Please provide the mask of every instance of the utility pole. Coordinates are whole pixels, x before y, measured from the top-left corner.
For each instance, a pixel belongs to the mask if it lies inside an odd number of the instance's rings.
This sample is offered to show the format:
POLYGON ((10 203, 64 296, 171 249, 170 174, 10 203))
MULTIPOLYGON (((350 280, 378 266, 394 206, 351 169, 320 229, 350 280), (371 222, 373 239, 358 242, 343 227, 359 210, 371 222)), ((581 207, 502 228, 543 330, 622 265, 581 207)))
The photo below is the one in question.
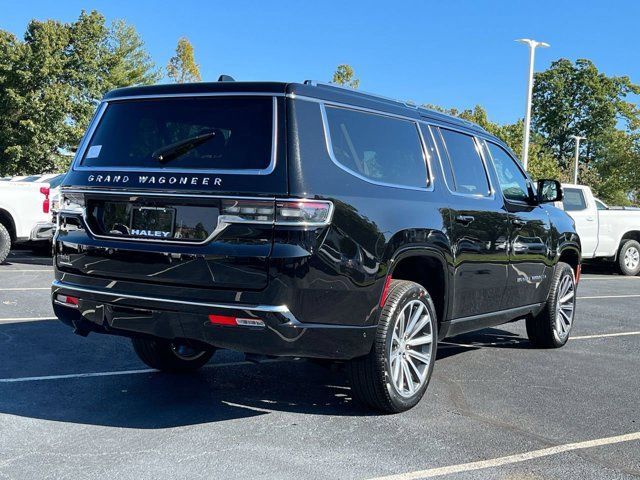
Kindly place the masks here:
POLYGON ((573 138, 575 141, 575 148, 574 171, 574 179, 573 183, 578 184, 579 151, 580 141, 582 140, 586 140, 586 137, 576 136, 577 135, 573 135, 569 138, 573 138))
POLYGON ((531 111, 532 101, 533 79, 534 70, 535 50, 536 47, 545 48, 551 46, 544 42, 540 42, 530 39, 518 39, 517 42, 523 43, 529 45, 529 66, 525 114, 522 159, 523 165, 526 171, 528 164, 528 158, 530 134, 531 111))

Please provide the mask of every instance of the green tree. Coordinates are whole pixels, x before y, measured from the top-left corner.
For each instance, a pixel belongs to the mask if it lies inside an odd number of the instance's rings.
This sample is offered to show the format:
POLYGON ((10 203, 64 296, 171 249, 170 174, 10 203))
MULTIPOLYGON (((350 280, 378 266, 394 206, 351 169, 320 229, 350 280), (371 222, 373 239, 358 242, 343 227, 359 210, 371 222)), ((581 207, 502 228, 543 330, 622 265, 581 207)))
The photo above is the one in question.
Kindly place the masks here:
POLYGON ((640 128, 640 108, 629 99, 629 95, 640 94, 640 86, 635 84, 626 76, 608 76, 598 70, 590 60, 580 59, 573 63, 565 58, 552 63, 548 70, 536 74, 534 87, 532 124, 535 132, 543 139, 545 144, 559 161, 565 179, 571 182, 575 144, 572 135, 586 136, 587 140, 581 143, 579 181, 592 187, 595 192, 605 200, 616 203, 623 203, 640 188, 636 180, 640 175, 640 158, 638 146, 638 136, 640 128))
POLYGON ((186 83, 200 81, 201 77, 199 69, 199 65, 195 62, 194 54, 194 50, 192 45, 187 38, 184 37, 179 39, 176 49, 176 53, 169 61, 167 67, 167 75, 176 83, 186 83))
POLYGON ((107 91, 116 86, 151 83, 158 78, 153 73, 153 66, 140 43, 135 42, 135 31, 118 22, 111 30, 106 26, 104 17, 95 11, 88 13, 83 11, 76 22, 64 23, 52 20, 29 22, 23 41, 8 32, 0 30, 0 171, 3 175, 47 172, 65 168, 87 126, 99 100, 107 91), (147 58, 141 67, 140 58, 147 58), (126 71, 128 76, 121 75, 126 71))
POLYGON ((562 166, 566 167, 573 155, 574 141, 570 136, 578 135, 587 137, 588 141, 583 144, 581 157, 587 161, 593 160, 597 150, 594 146, 620 125, 627 131, 633 131, 640 128, 640 107, 626 99, 631 94, 640 94, 640 86, 633 84, 627 76, 609 77, 599 71, 590 60, 580 59, 574 63, 564 58, 552 63, 550 68, 535 75, 533 98, 532 124, 534 130, 544 137, 546 144, 560 160, 562 166))
POLYGON ((354 79, 355 73, 353 69, 350 65, 346 64, 340 64, 337 68, 333 75, 332 79, 332 83, 343 86, 345 86, 356 89, 358 88, 360 80, 355 78, 354 79))

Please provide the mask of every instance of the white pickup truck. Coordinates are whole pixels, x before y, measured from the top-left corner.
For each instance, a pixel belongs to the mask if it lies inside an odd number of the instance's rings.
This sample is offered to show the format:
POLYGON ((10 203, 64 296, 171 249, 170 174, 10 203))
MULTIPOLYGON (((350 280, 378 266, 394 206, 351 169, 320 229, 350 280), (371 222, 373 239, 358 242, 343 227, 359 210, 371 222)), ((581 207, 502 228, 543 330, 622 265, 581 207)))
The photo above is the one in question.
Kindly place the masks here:
POLYGON ((55 228, 50 211, 50 184, 42 183, 15 181, 1 181, 0 186, 0 263, 4 262, 9 253, 12 244, 17 243, 29 242, 35 247, 46 247, 51 240, 55 228))
POLYGON ((616 208, 610 208, 605 203, 594 197, 590 188, 582 185, 563 184, 564 198, 557 206, 564 209, 574 220, 582 245, 582 259, 604 259, 615 263, 622 274, 633 276, 640 272, 640 210, 616 208))

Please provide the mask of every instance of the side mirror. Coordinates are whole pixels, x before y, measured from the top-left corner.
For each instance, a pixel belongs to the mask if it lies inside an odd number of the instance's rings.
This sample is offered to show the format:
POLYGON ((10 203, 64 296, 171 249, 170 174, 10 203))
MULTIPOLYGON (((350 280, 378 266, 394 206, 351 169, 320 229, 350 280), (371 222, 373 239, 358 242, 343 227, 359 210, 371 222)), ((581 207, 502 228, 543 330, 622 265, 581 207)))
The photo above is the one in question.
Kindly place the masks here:
POLYGON ((563 197, 563 190, 561 185, 559 181, 550 179, 542 179, 537 181, 537 199, 538 203, 549 203, 558 201, 562 201, 563 197))

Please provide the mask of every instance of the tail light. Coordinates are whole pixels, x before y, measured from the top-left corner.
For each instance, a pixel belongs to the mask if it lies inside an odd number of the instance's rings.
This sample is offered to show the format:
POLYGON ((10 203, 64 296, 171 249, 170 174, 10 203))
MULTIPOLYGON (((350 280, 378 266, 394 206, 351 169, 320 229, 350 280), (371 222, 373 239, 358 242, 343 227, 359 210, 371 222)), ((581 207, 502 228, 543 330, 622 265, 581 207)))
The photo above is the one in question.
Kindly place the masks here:
POLYGON ((264 328, 265 324, 263 320, 251 318, 242 318, 212 314, 208 316, 210 323, 217 325, 232 326, 240 326, 259 327, 264 328))
POLYGON ((83 214, 85 205, 84 197, 82 194, 70 193, 62 193, 60 196, 60 201, 59 207, 61 212, 72 214, 83 214))
POLYGON ((222 201, 221 214, 223 218, 221 220, 227 223, 257 223, 281 225, 322 226, 330 223, 334 205, 328 201, 304 200, 283 200, 269 201, 234 199, 226 199, 222 201))
POLYGON ((50 211, 50 201, 49 197, 50 193, 50 189, 49 186, 44 186, 40 188, 40 193, 44 195, 46 197, 44 198, 42 207, 43 213, 48 214, 50 211))
POLYGON ((62 305, 72 308, 78 308, 79 299, 76 297, 60 294, 56 294, 55 298, 55 302, 62 305))

